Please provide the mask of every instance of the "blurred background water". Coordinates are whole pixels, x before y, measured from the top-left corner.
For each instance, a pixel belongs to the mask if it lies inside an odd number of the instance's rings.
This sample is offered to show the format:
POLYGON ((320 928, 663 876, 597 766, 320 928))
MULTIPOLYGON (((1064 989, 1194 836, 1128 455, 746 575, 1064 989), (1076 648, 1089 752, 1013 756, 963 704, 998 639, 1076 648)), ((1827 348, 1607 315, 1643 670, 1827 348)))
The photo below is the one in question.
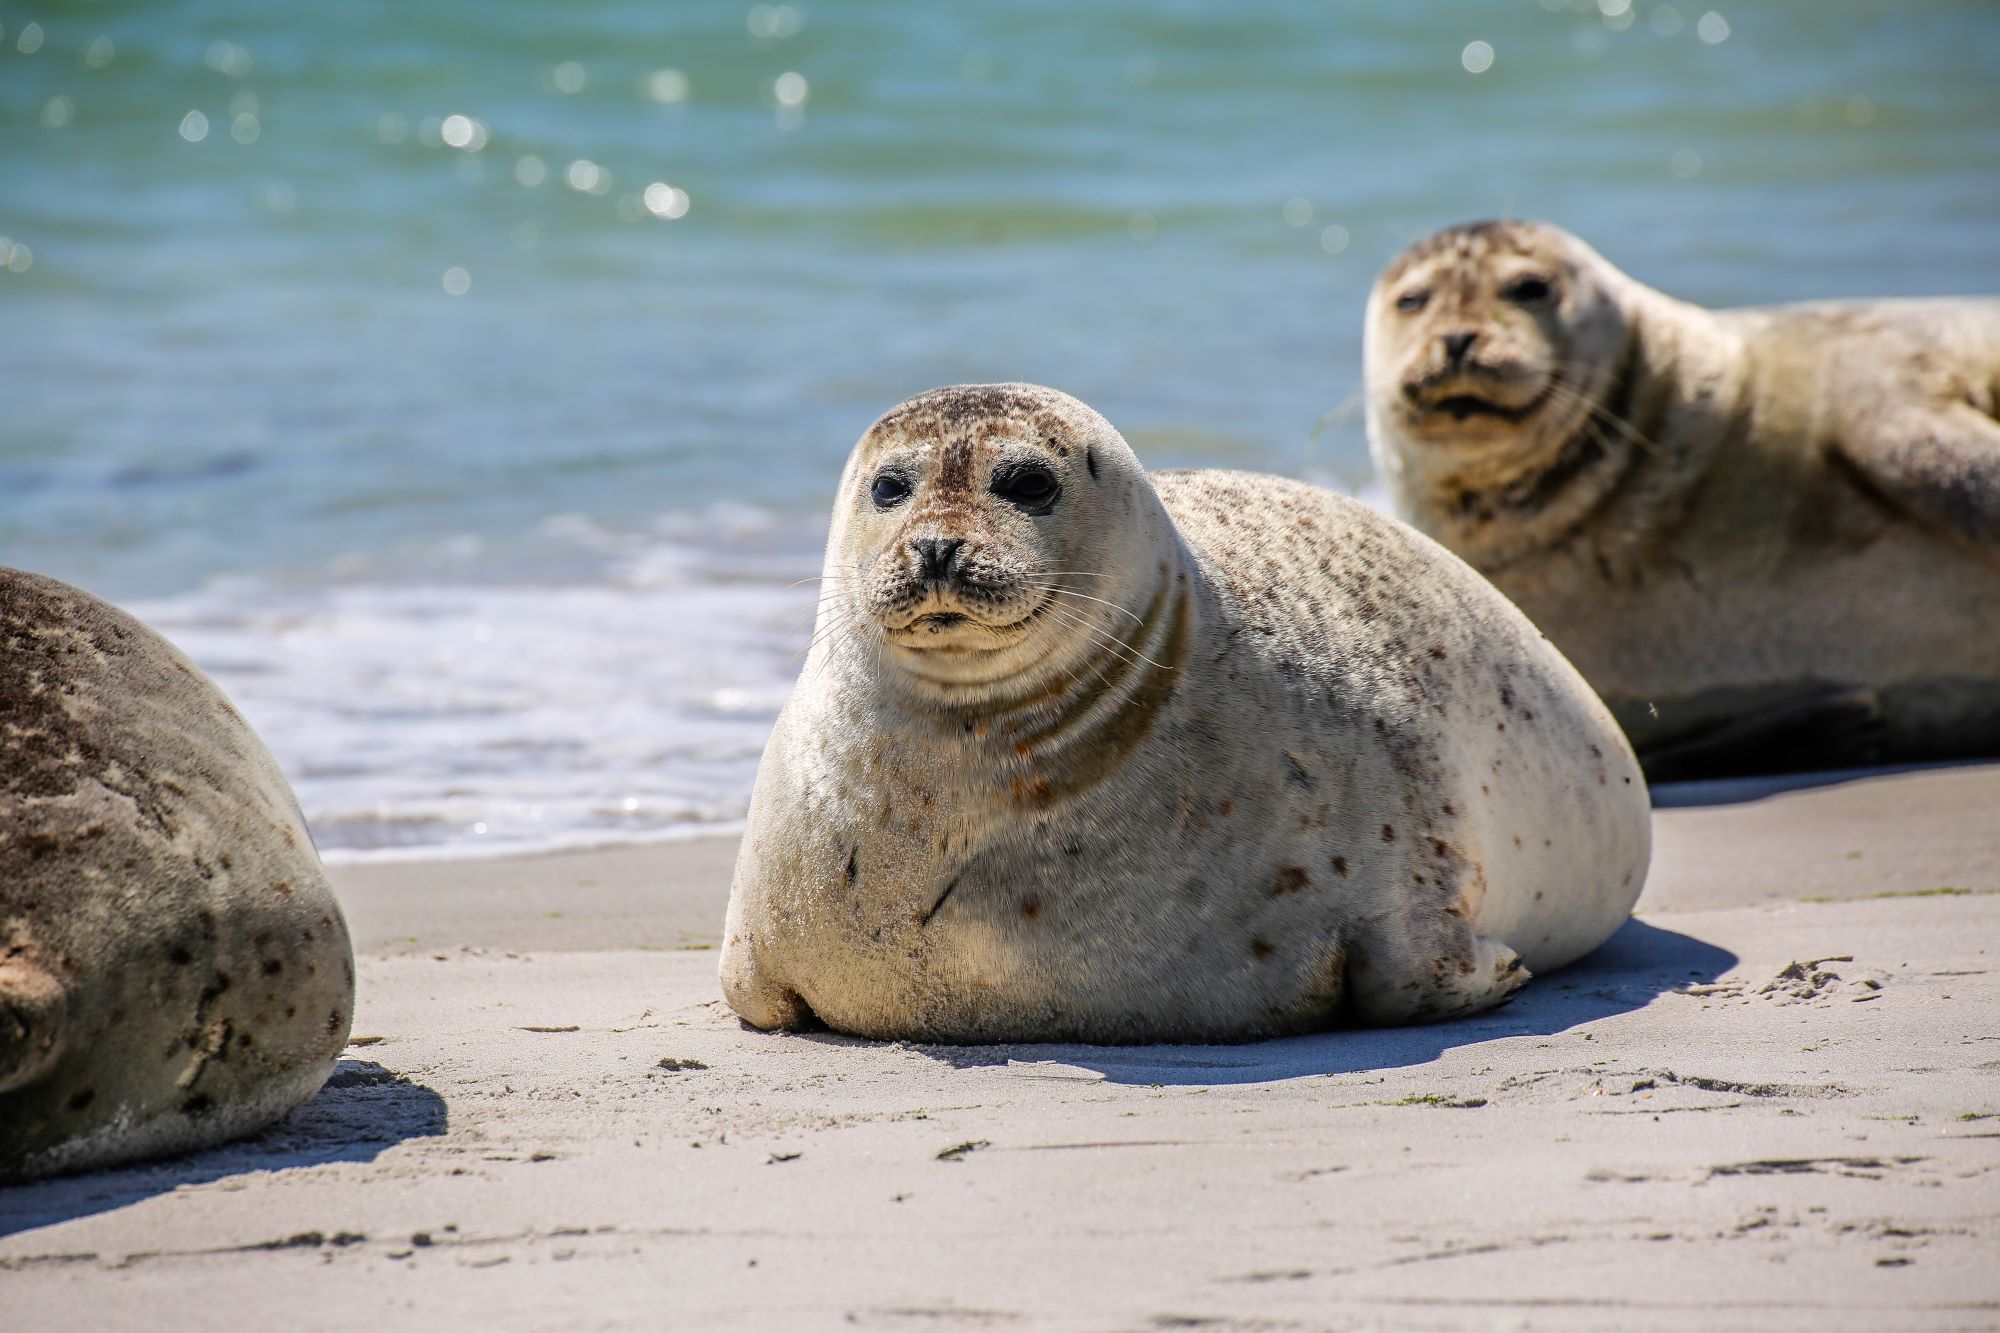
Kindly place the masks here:
POLYGON ((1637 0, 1447 0, 1377 5, 1020 0, 1004 5, 582 1, 560 5, 0 0, 0 557, 125 602, 187 649, 240 702, 284 764, 330 857, 505 850, 726 827, 741 817, 757 755, 804 646, 824 517, 845 451, 877 412, 940 382, 1028 378, 1074 391, 1119 424, 1150 465, 1247 465, 1366 491, 1370 476, 1356 399, 1361 304, 1376 270, 1402 245, 1449 221, 1508 213, 1566 224, 1639 278, 1705 304, 2000 290, 2000 7, 1984 0, 1835 0, 1708 7, 1637 0))

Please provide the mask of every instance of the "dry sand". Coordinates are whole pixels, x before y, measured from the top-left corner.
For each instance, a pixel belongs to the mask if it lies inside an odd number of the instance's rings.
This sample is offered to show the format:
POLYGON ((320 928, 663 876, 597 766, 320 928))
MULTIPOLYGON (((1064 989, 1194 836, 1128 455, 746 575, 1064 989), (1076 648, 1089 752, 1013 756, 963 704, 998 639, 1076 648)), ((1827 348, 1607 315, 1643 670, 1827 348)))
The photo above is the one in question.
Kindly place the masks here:
POLYGON ((1772 795, 1768 787, 1679 788, 1664 795, 1655 868, 1638 917, 1590 961, 1535 981, 1510 1007, 1468 1022, 1224 1047, 931 1048, 746 1032, 717 1000, 713 953, 733 847, 722 840, 495 861, 342 868, 336 875, 362 955, 355 1045, 320 1098, 263 1138, 186 1159, 0 1191, 0 1328, 1158 1328, 1993 1329, 2000 1319, 2000 765, 1845 778, 1772 795))

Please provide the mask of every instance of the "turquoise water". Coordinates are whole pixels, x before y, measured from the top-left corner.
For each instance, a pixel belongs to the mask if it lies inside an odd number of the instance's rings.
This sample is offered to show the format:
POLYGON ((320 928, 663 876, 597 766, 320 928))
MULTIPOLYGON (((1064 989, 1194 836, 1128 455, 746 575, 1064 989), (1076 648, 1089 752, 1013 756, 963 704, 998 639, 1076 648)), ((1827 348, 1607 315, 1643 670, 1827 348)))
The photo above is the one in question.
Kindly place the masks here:
POLYGON ((846 448, 877 411, 938 382, 1027 377, 1071 390, 1108 413, 1151 463, 1249 465, 1362 489, 1370 480, 1355 398, 1361 302, 1376 270, 1403 244, 1448 221, 1500 213, 1566 224, 1640 278, 1707 304, 2000 289, 2000 8, 1986 3, 1591 4, 889 4, 256 4, 0 4, 0 439, 0 556, 133 604, 205 664, 265 730, 330 852, 521 846, 715 826, 739 817, 756 753, 792 671, 823 512, 846 448))

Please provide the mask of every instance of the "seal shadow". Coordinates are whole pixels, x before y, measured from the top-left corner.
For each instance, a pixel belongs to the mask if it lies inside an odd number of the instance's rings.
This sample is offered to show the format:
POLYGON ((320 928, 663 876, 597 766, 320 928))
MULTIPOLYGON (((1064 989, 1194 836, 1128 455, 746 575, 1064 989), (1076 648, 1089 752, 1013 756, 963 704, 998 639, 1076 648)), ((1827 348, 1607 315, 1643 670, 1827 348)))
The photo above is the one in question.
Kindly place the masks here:
POLYGON ((1440 1023, 1383 1028, 1349 1028, 1235 1045, 1098 1046, 1077 1044, 1023 1044, 999 1046, 918 1046, 921 1053, 960 1069, 1003 1066, 1013 1061, 1058 1063, 1100 1072, 1109 1083, 1137 1085, 1228 1085, 1409 1067, 1432 1062, 1447 1050, 1503 1038, 1552 1035, 1609 1016, 1641 1009, 1662 993, 1715 980, 1739 961, 1733 952, 1631 917, 1602 947, 1564 969, 1532 979, 1510 1002, 1479 1014, 1440 1023))
POLYGON ((1970 758, 1954 760, 1926 761, 1730 777, 1675 780, 1650 784, 1651 805, 1655 810, 1728 806, 1754 802, 1774 795, 1843 785, 1853 782, 1902 774, 1993 766, 1996 758, 1970 758))
POLYGON ((115 1209, 185 1186, 201 1185, 240 1174, 342 1162, 368 1163, 389 1147, 408 1140, 445 1134, 449 1122, 445 1101, 437 1092, 370 1061, 341 1059, 314 1098, 258 1134, 174 1157, 105 1168, 0 1188, 0 1238, 115 1209))

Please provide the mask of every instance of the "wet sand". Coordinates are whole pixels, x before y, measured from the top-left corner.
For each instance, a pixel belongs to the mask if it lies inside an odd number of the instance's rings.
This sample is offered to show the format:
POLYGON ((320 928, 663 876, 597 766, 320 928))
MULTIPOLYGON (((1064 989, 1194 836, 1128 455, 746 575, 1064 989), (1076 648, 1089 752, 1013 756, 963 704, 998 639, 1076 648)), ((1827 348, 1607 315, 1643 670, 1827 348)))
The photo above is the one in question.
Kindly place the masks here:
POLYGON ((721 839, 501 860, 338 867, 361 962, 355 1043, 319 1099, 258 1140, 164 1163, 0 1191, 0 1305, 9 1327, 948 1328, 1996 1328, 2000 1316, 2000 765, 1846 777, 1773 794, 1769 784, 1663 792, 1655 867, 1636 919, 1589 961, 1534 981, 1511 1006, 1466 1022, 1222 1047, 919 1047, 746 1032, 719 1001, 713 967, 733 845, 721 839))

